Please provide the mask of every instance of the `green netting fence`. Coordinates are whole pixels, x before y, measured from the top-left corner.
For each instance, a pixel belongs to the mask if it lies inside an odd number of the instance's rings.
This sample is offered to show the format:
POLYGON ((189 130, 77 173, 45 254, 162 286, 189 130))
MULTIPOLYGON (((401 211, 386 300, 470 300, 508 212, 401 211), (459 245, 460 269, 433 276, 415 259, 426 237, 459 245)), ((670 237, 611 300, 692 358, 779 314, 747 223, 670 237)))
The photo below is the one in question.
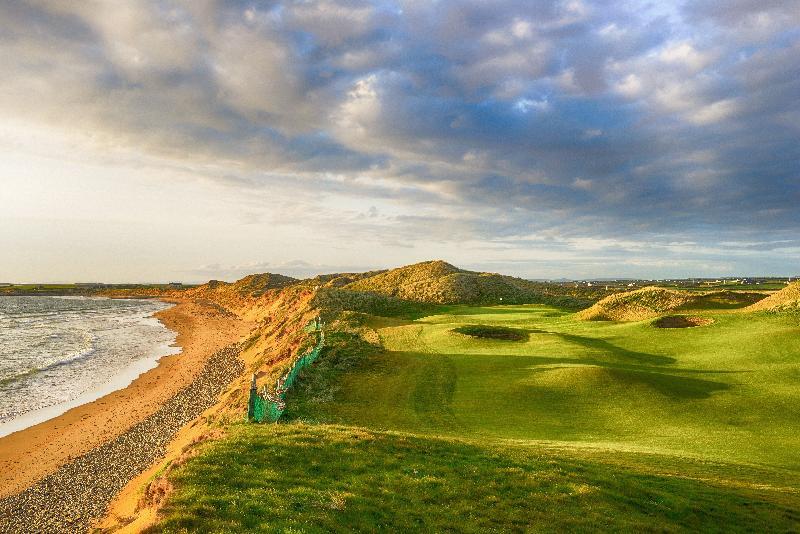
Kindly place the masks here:
POLYGON ((248 420, 256 422, 276 422, 285 411, 285 397, 288 390, 292 387, 303 368, 307 367, 317 359, 323 348, 325 339, 322 322, 317 318, 306 327, 306 331, 317 332, 318 339, 316 346, 299 357, 284 375, 279 378, 271 389, 265 385, 259 393, 255 383, 255 374, 252 379, 248 407, 248 420))

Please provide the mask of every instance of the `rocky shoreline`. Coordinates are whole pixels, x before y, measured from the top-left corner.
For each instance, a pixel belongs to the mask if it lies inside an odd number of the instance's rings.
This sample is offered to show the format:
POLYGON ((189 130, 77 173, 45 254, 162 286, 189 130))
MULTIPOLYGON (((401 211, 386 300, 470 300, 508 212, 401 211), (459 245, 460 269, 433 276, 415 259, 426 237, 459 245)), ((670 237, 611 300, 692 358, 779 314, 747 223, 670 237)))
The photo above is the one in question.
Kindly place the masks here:
POLYGON ((95 521, 103 516, 111 500, 131 480, 165 454, 167 444, 184 425, 215 404, 219 395, 230 383, 244 372, 244 365, 239 357, 240 345, 234 344, 213 354, 193 382, 163 404, 158 410, 111 441, 76 458, 23 491, 0 500, 0 533, 54 533, 87 531, 95 521))

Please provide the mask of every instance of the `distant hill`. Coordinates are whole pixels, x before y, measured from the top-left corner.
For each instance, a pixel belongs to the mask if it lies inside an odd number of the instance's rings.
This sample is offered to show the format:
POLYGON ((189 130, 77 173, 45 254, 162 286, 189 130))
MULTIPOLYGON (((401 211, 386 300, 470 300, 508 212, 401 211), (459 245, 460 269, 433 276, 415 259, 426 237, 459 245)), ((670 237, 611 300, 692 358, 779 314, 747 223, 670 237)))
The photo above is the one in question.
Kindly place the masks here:
POLYGON ((518 278, 492 273, 485 273, 463 270, 441 260, 433 260, 419 263, 378 273, 345 285, 343 289, 379 294, 415 302, 439 304, 453 304, 544 303, 556 300, 565 305, 574 305, 577 301, 568 297, 556 297, 548 296, 540 290, 535 283, 518 278))
POLYGON ((376 270, 359 273, 338 273, 318 275, 313 278, 303 280, 302 283, 306 286, 316 286, 330 288, 340 288, 359 280, 386 272, 386 270, 376 270))
POLYGON ((601 300, 589 308, 578 313, 578 317, 583 320, 597 320, 638 321, 656 317, 661 314, 684 306, 694 299, 692 295, 685 292, 676 291, 659 287, 649 286, 638 290, 612 295, 601 300))
POLYGON ((782 289, 762 300, 746 308, 745 311, 783 311, 800 309, 800 282, 793 282, 782 289))
POLYGON ((346 289, 376 293, 408 300, 443 303, 449 300, 445 295, 450 285, 442 279, 449 276, 463 271, 448 263, 440 260, 434 260, 410 265, 381 272, 376 274, 350 283, 344 286, 346 289))
POLYGON ((255 297, 260 296, 267 291, 273 289, 279 289, 297 283, 297 279, 284 275, 272 273, 264 273, 262 274, 255 274, 247 276, 239 280, 232 284, 232 289, 242 294, 246 294, 255 297))
POLYGON ((339 273, 322 275, 302 280, 278 274, 270 273, 251 275, 232 283, 213 280, 183 293, 186 297, 213 301, 226 309, 241 312, 250 308, 252 299, 259 299, 272 290, 292 289, 315 292, 318 297, 314 300, 321 308, 376 313, 380 310, 393 310, 393 314, 401 310, 410 315, 418 314, 436 304, 511 304, 532 303, 547 304, 574 309, 584 308, 596 300, 570 294, 573 289, 493 273, 475 272, 461 269, 441 260, 434 260, 389 270, 379 270, 360 273, 339 273))
POLYGON ((272 273, 257 274, 249 275, 237 281, 232 283, 216 280, 212 280, 202 285, 188 291, 186 295, 195 296, 211 293, 224 293, 230 295, 235 294, 242 297, 259 297, 269 290, 274 289, 281 289, 300 282, 297 279, 284 275, 272 273))

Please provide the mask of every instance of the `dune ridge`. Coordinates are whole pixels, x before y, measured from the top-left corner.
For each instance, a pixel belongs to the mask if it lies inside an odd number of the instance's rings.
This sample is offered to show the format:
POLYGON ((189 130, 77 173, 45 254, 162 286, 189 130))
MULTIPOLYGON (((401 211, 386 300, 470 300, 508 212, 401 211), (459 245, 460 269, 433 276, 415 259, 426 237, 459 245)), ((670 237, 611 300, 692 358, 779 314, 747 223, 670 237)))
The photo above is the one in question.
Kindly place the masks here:
POLYGON ((611 295, 601 300, 589 308, 581 311, 577 315, 579 319, 588 321, 601 320, 624 321, 638 321, 656 317, 665 312, 674 310, 690 302, 694 298, 687 293, 653 286, 649 286, 638 290, 611 295))
POLYGON ((786 311, 800 309, 800 282, 797 281, 789 284, 784 288, 766 298, 747 307, 745 311, 786 311))

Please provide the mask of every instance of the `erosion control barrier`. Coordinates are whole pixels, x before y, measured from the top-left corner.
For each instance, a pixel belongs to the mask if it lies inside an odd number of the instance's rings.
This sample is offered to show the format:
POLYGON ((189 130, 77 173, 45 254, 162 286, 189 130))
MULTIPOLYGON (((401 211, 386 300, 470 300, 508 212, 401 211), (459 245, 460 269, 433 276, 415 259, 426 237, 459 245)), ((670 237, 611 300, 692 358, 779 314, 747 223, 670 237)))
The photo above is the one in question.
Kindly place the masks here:
POLYGON ((322 323, 317 317, 306 329, 310 332, 317 332, 318 339, 316 346, 299 357, 284 375, 279 378, 271 389, 265 385, 259 393, 256 385, 255 374, 252 378, 248 406, 248 420, 255 422, 276 422, 285 411, 285 397, 287 392, 293 385, 302 369, 313 363, 318 357, 324 345, 325 338, 322 323))

